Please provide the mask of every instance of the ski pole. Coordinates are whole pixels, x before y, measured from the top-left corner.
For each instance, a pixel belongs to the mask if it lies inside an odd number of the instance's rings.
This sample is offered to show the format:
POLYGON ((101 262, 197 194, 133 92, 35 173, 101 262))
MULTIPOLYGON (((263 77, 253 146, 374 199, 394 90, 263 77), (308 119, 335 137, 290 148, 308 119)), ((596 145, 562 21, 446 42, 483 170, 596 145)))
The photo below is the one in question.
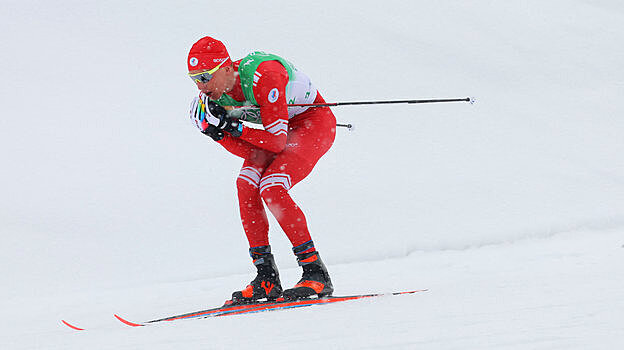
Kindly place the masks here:
MULTIPOLYGON (((323 107, 329 107, 351 105, 363 105, 386 104, 414 104, 437 103, 460 102, 468 102, 473 105, 476 100, 472 97, 467 97, 465 98, 430 99, 393 100, 379 101, 359 101, 345 102, 323 103, 297 104, 287 104, 287 107, 308 107, 312 108, 323 107)), ((258 123, 260 119, 258 106, 229 106, 234 108, 230 111, 230 115, 240 120, 254 122, 258 123)), ((337 124, 336 127, 344 127, 351 131, 353 130, 353 124, 337 124)))
MULTIPOLYGON (((404 103, 411 104, 436 103, 457 102, 468 102, 474 105, 475 99, 471 97, 465 98, 441 99, 427 99, 405 100, 374 101, 365 101, 343 102, 328 103, 314 104, 288 104, 289 107, 305 106, 313 108, 316 107, 327 107, 349 105, 361 105, 384 104, 400 104, 404 103)), ((344 127, 351 131, 353 130, 353 125, 349 123, 350 124, 343 124, 337 123, 336 126, 339 127, 344 127)))
POLYGON ((435 99, 423 99, 401 100, 372 101, 359 101, 345 102, 323 103, 297 104, 288 104, 287 107, 309 107, 313 108, 320 107, 329 107, 351 105, 363 105, 386 104, 414 104, 437 103, 460 102, 468 102, 474 105, 474 98, 468 97, 464 98, 435 99))
POLYGON ((353 127, 353 125, 349 123, 350 124, 343 124, 337 123, 336 126, 339 127, 344 127, 348 129, 350 131, 352 131, 353 127))

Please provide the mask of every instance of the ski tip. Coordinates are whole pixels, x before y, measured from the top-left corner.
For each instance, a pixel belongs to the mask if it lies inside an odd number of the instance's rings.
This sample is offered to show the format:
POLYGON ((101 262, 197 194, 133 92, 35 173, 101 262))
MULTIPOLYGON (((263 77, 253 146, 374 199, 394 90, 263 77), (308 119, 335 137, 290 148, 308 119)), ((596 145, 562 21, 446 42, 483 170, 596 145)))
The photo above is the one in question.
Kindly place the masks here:
POLYGON ((114 314, 114 317, 118 319, 121 322, 129 326, 136 327, 143 326, 143 324, 139 324, 128 321, 121 317, 116 314, 114 314))
POLYGON ((82 328, 80 328, 71 324, 64 320, 61 320, 62 323, 68 327, 72 329, 80 331, 85 330, 82 328))

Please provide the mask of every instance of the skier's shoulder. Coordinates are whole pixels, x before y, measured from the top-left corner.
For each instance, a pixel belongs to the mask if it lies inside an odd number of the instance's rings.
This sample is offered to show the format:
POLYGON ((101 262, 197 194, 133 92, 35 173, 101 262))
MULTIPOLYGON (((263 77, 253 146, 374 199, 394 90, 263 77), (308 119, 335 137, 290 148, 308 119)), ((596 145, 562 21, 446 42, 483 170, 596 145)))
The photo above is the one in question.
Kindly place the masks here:
POLYGON ((256 70, 256 73, 259 77, 261 81, 269 78, 273 80, 277 79, 278 80, 284 80, 288 81, 288 73, 286 69, 280 62, 276 61, 265 61, 260 64, 256 70))
POLYGON ((252 66, 261 62, 268 60, 273 60, 279 57, 279 56, 263 51, 254 51, 249 53, 244 57, 240 61, 243 69, 249 66, 252 66))
POLYGON ((286 60, 280 56, 262 51, 255 51, 242 58, 240 61, 238 70, 240 75, 252 75, 260 72, 260 75, 275 72, 281 74, 285 73, 289 75, 294 67, 286 60))

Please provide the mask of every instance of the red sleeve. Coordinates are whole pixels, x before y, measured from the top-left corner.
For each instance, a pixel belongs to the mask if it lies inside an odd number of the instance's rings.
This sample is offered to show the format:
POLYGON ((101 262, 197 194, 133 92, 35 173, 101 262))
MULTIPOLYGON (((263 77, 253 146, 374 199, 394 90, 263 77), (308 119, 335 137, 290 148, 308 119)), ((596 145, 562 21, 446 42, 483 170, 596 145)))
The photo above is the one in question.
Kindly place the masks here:
POLYGON ((256 74, 259 78, 256 84, 253 88, 254 96, 260 108, 260 114, 263 122, 264 130, 249 128, 244 128, 240 138, 258 147, 275 153, 279 153, 285 148, 286 144, 288 128, 288 113, 285 89, 289 78, 286 69, 277 61, 267 61, 259 64, 256 74))
POLYGON ((226 133, 225 132, 224 138, 218 141, 217 142, 223 146, 227 151, 235 155, 245 159, 249 158, 252 151, 255 147, 249 143, 239 138, 236 138, 226 133))

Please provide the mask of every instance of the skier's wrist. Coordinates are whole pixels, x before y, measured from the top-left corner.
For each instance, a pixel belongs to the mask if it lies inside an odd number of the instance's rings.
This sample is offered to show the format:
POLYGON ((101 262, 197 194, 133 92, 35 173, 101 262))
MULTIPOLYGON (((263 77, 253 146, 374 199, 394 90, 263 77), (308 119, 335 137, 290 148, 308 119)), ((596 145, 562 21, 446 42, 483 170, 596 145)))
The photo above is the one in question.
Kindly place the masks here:
POLYGON ((212 138, 213 140, 218 142, 224 138, 224 132, 218 128, 213 125, 209 125, 206 129, 202 131, 203 134, 212 138))
POLYGON ((225 117, 223 120, 224 122, 222 129, 227 132, 234 137, 240 137, 242 134, 244 130, 244 126, 238 119, 225 117))

